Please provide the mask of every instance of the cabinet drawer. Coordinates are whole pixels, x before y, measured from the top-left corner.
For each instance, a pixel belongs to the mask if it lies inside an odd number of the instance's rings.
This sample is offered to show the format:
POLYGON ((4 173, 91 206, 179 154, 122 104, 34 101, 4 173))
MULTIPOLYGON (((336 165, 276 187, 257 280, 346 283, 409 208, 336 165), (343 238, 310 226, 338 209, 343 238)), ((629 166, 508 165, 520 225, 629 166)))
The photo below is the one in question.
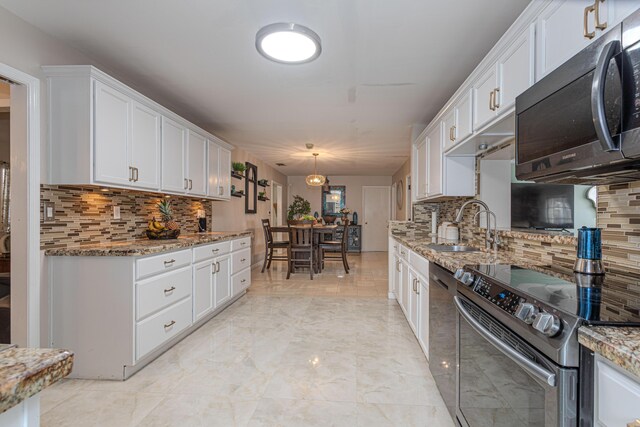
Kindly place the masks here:
POLYGON ((139 320, 192 294, 192 277, 190 268, 186 267, 175 271, 158 276, 136 284, 136 319, 139 320))
POLYGON ((136 260, 136 278, 138 279, 167 271, 174 270, 181 267, 186 266, 191 264, 191 250, 182 250, 182 251, 167 253, 136 260))
POLYGON ((416 253, 410 250, 409 259, 409 263, 415 272, 419 274, 424 277, 428 277, 428 269, 429 263, 427 259, 416 253))
POLYGON ((398 247, 398 253, 400 257, 406 261, 408 261, 409 257, 409 254, 410 250, 403 245, 399 244, 398 247))
POLYGON ((640 385, 638 378, 624 372, 599 356, 596 356, 596 360, 595 409, 594 413, 597 425, 610 427, 617 426, 625 426, 637 419, 640 419, 640 385))
POLYGON ((201 261, 212 258, 229 253, 231 249, 231 241, 226 241, 218 243, 194 247, 194 263, 197 263, 201 261))
POLYGON ((245 270, 236 274, 232 278, 232 297, 237 295, 246 289, 251 285, 251 269, 245 269, 245 270))
POLYGON ((236 251, 241 249, 250 248, 251 244, 251 237, 245 237, 240 239, 232 240, 231 243, 231 251, 236 251))
POLYGON ((181 301, 142 321, 137 324, 136 329, 136 359, 140 359, 153 350, 191 325, 192 321, 192 303, 191 296, 181 301))
POLYGON ((251 266, 251 252, 250 247, 233 253, 231 261, 232 266, 232 274, 237 273, 246 268, 251 266))

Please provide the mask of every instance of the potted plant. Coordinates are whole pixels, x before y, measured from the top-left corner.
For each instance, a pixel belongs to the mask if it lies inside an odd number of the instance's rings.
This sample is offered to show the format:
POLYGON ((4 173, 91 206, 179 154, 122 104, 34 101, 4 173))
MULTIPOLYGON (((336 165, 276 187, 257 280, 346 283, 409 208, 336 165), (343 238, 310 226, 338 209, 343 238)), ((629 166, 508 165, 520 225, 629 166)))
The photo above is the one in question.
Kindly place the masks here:
POLYGON ((309 201, 298 195, 297 194, 288 209, 288 223, 292 225, 301 224, 316 224, 317 222, 315 218, 310 214, 311 208, 309 201))
POLYGON ((246 169, 246 165, 244 163, 240 162, 232 162, 232 167, 233 173, 239 176, 243 176, 246 169))

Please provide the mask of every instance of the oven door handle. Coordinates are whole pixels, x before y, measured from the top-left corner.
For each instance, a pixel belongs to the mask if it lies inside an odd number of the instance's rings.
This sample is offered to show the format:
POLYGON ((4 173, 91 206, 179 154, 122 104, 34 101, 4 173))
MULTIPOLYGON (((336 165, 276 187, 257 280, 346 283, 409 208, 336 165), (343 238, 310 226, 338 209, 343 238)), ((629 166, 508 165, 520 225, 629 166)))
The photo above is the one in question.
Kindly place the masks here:
POLYGON ((605 110, 605 85, 606 77, 610 61, 619 51, 620 47, 620 43, 617 39, 605 45, 598 59, 594 74, 591 93, 591 108, 595 130, 603 150, 607 152, 617 151, 621 148, 616 146, 610 133, 606 119, 605 110))
POLYGON ((496 337, 482 325, 470 315, 462 304, 460 297, 454 295, 454 301, 457 309, 460 314, 473 328, 477 332, 521 367, 535 377, 543 381, 550 386, 556 387, 556 374, 537 364, 519 353, 511 347, 500 340, 496 337))

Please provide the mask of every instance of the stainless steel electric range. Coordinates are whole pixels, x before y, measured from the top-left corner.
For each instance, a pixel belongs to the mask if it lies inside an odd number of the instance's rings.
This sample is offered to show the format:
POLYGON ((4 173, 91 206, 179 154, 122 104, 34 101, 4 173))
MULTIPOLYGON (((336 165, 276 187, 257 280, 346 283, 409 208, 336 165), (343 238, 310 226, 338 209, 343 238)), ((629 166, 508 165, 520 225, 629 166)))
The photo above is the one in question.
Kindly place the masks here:
POLYGON ((592 401, 591 354, 580 346, 577 339, 577 329, 584 324, 640 325, 640 276, 610 273, 605 276, 593 276, 581 275, 552 266, 526 268, 516 265, 493 264, 464 267, 454 274, 458 282, 454 303, 457 310, 457 346, 456 419, 463 427, 498 426, 590 426, 592 421, 592 401))

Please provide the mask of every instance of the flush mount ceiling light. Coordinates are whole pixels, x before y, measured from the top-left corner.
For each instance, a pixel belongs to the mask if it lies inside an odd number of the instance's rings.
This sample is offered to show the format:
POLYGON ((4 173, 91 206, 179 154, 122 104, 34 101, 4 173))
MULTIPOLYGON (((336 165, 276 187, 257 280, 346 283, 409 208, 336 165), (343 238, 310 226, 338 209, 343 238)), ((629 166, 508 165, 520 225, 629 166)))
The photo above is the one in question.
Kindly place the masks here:
POLYGON ((315 32, 304 26, 292 23, 276 23, 265 26, 256 33, 256 47, 259 53, 266 58, 275 62, 287 64, 300 64, 309 62, 314 60, 321 54, 321 43, 320 38, 315 32))
POLYGON ((325 177, 317 174, 317 159, 318 153, 313 153, 314 159, 314 173, 306 177, 306 181, 307 185, 312 186, 322 186, 325 182, 325 177))

